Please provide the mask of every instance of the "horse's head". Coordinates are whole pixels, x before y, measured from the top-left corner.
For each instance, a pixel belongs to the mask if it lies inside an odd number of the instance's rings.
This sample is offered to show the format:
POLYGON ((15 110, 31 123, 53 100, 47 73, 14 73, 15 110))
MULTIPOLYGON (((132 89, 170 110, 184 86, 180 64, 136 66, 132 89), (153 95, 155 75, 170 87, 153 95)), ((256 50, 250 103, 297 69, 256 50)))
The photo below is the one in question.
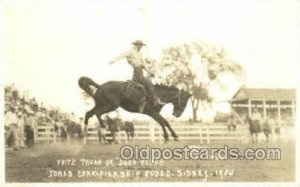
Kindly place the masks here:
POLYGON ((189 100, 190 95, 189 93, 183 90, 178 90, 178 94, 175 97, 172 103, 174 106, 172 115, 176 117, 180 117, 185 109, 187 104, 188 98, 189 100))

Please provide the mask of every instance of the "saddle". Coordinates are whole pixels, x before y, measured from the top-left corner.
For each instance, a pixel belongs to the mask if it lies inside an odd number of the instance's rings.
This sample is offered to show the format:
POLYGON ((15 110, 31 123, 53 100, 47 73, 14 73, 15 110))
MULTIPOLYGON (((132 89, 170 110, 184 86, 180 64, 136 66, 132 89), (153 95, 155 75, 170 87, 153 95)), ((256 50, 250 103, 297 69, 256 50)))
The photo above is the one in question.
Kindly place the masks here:
POLYGON ((146 101, 149 100, 149 95, 144 85, 141 84, 135 81, 131 80, 127 80, 126 82, 128 85, 127 84, 126 88, 123 93, 123 97, 130 97, 130 90, 132 90, 134 88, 141 91, 143 93, 143 97, 139 100, 139 112, 143 112, 145 105, 146 101))

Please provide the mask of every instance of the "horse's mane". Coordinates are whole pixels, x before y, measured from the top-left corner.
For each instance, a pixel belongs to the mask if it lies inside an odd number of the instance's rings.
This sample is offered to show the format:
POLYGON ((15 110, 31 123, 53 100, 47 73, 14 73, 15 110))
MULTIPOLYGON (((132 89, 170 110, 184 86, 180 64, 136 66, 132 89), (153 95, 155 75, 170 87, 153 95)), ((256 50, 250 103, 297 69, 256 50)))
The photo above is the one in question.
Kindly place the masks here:
POLYGON ((179 89, 174 86, 168 86, 161 84, 158 84, 154 85, 154 87, 166 90, 174 91, 178 91, 179 89))

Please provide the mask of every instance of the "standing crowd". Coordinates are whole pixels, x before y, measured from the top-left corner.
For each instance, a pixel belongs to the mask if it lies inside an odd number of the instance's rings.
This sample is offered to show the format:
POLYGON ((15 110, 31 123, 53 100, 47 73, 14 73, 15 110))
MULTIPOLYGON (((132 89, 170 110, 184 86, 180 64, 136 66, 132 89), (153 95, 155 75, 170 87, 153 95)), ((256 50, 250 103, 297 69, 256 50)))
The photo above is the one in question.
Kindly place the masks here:
POLYGON ((53 126, 57 130, 60 126, 64 126, 64 121, 70 118, 70 115, 66 113, 62 113, 57 110, 51 110, 46 108, 42 102, 39 105, 34 97, 28 98, 24 93, 22 97, 22 95, 18 89, 17 89, 14 84, 5 87, 5 99, 4 116, 5 134, 6 146, 13 148, 15 150, 19 150, 27 147, 29 148, 34 146, 35 139, 37 132, 37 127, 40 125, 53 126))
MULTIPOLYGON (((266 117, 264 119, 261 112, 256 108, 254 108, 253 111, 249 117, 257 123, 259 124, 260 131, 262 131, 265 129, 270 129, 273 135, 274 132, 279 135, 280 133, 281 124, 275 112, 268 112, 266 117)), ((241 116, 240 120, 238 120, 236 115, 232 114, 229 118, 227 123, 228 131, 235 130, 238 124, 248 121, 247 120, 248 113, 241 113, 240 116, 241 116)))

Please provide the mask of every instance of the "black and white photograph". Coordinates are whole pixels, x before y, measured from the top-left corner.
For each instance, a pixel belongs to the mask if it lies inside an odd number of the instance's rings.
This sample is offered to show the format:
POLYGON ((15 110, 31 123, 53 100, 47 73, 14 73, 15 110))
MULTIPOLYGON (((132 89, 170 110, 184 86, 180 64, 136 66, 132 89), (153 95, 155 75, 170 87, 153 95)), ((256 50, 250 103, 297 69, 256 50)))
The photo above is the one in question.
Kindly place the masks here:
POLYGON ((210 184, 217 186, 227 185, 298 186, 297 171, 299 144, 297 117, 300 51, 300 0, 166 0, 162 1, 138 0, 87 0, 0 0, 0 18, 1 104, 1 120, 0 185, 6 186, 43 184, 56 185, 75 184, 111 186, 115 185, 166 184, 170 185, 192 183, 196 186, 210 184))

